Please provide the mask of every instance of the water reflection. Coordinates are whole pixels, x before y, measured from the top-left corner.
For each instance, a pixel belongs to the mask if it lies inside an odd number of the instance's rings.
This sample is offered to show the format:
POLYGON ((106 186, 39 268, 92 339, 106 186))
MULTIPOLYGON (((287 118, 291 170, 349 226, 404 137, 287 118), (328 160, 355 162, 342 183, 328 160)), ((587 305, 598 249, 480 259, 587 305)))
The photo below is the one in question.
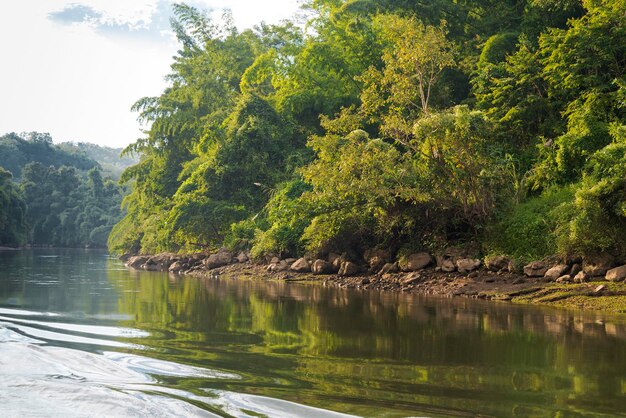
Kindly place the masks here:
POLYGON ((0 332, 4 326, 47 347, 70 348, 92 355, 125 371, 154 379, 148 382, 116 382, 117 388, 145 395, 155 392, 173 401, 183 399, 195 407, 220 415, 246 416, 250 411, 271 416, 315 416, 326 413, 319 408, 363 416, 455 415, 460 416, 553 416, 620 415, 626 408, 626 321, 620 316, 457 299, 422 298, 404 294, 350 291, 328 287, 242 279, 204 280, 169 277, 165 274, 126 271, 119 262, 97 253, 60 253, 56 258, 25 254, 11 260, 0 258, 0 263, 22 266, 0 276, 0 332), (74 337, 96 340, 76 342, 74 337), (61 334, 53 337, 42 332, 61 334))

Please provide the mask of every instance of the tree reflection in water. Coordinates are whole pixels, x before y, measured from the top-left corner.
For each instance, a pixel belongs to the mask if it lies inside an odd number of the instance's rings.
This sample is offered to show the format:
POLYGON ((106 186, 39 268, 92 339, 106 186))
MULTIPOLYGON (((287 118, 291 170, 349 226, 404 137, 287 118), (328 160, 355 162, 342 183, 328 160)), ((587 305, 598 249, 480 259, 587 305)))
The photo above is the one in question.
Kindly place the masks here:
MULTIPOLYGON (((233 372, 242 375, 245 379, 210 382, 212 388, 271 396, 345 412, 375 416, 384 408, 389 417, 418 411, 429 414, 474 414, 552 416, 556 410, 574 414, 593 411, 611 413, 626 410, 626 324, 623 317, 460 299, 434 299, 398 293, 351 291, 321 286, 249 279, 199 279, 168 277, 162 274, 138 272, 109 271, 109 278, 118 291, 120 312, 134 316, 133 325, 153 332, 147 345, 159 349, 155 355, 169 360, 233 372)), ((204 387, 201 380, 180 380, 169 382, 192 391, 204 387)))

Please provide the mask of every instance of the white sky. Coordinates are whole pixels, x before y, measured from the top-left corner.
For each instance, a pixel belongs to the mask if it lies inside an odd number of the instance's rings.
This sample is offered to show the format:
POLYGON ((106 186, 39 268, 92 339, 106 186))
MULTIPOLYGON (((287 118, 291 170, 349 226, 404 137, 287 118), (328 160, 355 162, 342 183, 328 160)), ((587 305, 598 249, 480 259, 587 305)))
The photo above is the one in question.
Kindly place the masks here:
MULTIPOLYGON (((0 0, 0 135, 10 132, 50 132, 55 142, 72 141, 92 142, 113 147, 125 146, 141 136, 141 127, 130 107, 140 97, 158 95, 166 85, 164 78, 178 46, 168 32, 171 0, 0 0)), ((262 21, 274 23, 293 16, 298 10, 298 0, 194 0, 186 3, 209 9, 231 8, 237 26, 241 29, 250 27, 262 21)))

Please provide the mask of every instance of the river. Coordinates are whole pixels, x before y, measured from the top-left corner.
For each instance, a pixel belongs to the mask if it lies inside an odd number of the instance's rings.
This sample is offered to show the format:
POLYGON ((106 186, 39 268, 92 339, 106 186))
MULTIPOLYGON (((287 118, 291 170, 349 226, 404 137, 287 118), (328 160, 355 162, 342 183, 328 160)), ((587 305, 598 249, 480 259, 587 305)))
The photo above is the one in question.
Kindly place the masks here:
POLYGON ((346 290, 318 285, 265 281, 247 277, 239 279, 206 279, 178 278, 159 273, 128 271, 119 261, 100 251, 72 250, 0 251, 0 412, 4 417, 145 416, 327 417, 351 415, 377 417, 435 416, 617 416, 626 412, 626 316, 573 311, 461 299, 428 298, 407 294, 346 290))

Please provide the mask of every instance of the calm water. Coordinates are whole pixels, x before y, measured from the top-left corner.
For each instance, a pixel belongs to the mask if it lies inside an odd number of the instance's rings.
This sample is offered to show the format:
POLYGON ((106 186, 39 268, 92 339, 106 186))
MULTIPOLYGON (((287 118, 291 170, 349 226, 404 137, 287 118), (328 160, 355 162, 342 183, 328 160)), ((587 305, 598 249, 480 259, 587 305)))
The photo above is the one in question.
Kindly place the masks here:
POLYGON ((257 416, 314 417, 353 415, 379 417, 426 416, 616 416, 626 412, 626 317, 451 299, 429 299, 406 295, 348 291, 333 288, 250 280, 218 280, 176 279, 163 274, 128 271, 117 261, 98 251, 48 251, 0 252, 0 416, 257 416))

